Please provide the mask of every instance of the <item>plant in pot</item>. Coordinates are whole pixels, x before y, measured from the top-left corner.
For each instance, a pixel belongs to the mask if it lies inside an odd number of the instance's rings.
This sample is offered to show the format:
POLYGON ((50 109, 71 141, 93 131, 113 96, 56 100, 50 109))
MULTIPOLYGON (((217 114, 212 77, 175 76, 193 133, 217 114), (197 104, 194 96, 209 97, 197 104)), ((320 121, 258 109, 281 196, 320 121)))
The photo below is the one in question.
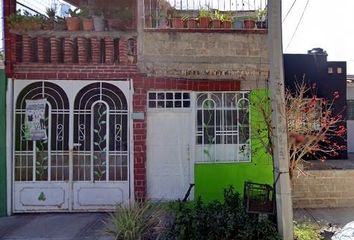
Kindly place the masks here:
POLYGON ((221 26, 223 19, 223 14, 222 14, 217 10, 216 10, 213 15, 212 18, 212 28, 221 28, 221 26))
POLYGON ((82 20, 82 26, 84 31, 92 31, 94 30, 94 26, 92 17, 90 15, 90 10, 86 7, 83 8, 82 7, 79 15, 82 20))
POLYGON ((79 31, 80 29, 80 23, 79 12, 78 14, 79 9, 77 8, 74 10, 69 9, 69 15, 71 16, 66 18, 67 30, 70 31, 79 31))
POLYGON ((21 14, 21 10, 16 10, 18 11, 14 14, 12 14, 8 17, 7 18, 7 23, 10 29, 14 31, 24 31, 26 27, 26 18, 25 16, 21 14))
POLYGON ((266 29, 267 27, 267 10, 266 8, 262 10, 260 8, 257 12, 257 19, 258 17, 256 24, 258 29, 266 29))
POLYGON ((93 15, 92 17, 94 26, 94 30, 98 32, 104 31, 105 29, 105 18, 104 20, 103 10, 98 8, 98 9, 95 10, 93 15))
POLYGON ((184 20, 183 18, 177 10, 173 8, 172 10, 171 8, 171 27, 174 28, 181 29, 179 28, 184 28, 184 20))
POLYGON ((236 17, 233 18, 233 28, 236 29, 243 29, 244 27, 244 19, 241 17, 236 16, 236 17))
POLYGON ((55 19, 56 15, 56 9, 54 8, 46 8, 46 14, 48 18, 44 20, 43 24, 42 26, 43 30, 53 30, 54 28, 55 19))
POLYGON ((232 28, 232 21, 233 17, 231 13, 227 13, 229 14, 224 14, 222 20, 223 18, 222 24, 223 28, 229 29, 232 28))
POLYGON ((54 30, 57 31, 63 31, 67 30, 67 25, 65 19, 57 16, 54 23, 54 30))
POLYGON ((198 27, 198 19, 194 17, 188 17, 186 21, 187 28, 192 29, 194 29, 198 27))
POLYGON ((250 16, 245 16, 244 19, 244 28, 247 29, 254 29, 256 25, 256 23, 257 17, 253 15, 248 15, 250 16))
POLYGON ((211 15, 210 11, 207 10, 202 8, 201 10, 200 8, 199 15, 199 28, 209 28, 210 26, 211 19, 211 15))
POLYGON ((25 17, 25 30, 30 31, 36 31, 41 29, 43 24, 45 20, 44 16, 40 15, 32 15, 29 13, 25 11, 24 13, 25 17))

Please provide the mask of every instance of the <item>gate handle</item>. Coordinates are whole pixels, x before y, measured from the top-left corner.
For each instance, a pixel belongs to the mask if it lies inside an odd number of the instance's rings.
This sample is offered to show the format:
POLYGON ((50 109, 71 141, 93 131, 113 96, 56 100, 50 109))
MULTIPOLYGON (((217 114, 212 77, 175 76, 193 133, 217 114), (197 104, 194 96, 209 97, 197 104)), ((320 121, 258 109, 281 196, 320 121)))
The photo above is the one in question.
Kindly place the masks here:
POLYGON ((83 145, 80 143, 75 143, 74 142, 73 147, 81 147, 83 145))

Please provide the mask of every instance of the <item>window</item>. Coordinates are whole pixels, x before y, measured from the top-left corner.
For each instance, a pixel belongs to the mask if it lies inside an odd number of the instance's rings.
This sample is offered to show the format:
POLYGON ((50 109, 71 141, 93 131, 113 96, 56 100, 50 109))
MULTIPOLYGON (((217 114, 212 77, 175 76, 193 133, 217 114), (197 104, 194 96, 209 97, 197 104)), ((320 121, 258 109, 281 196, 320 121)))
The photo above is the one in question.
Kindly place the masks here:
POLYGON ((217 92, 213 93, 198 93, 196 100, 196 162, 231 162, 250 161, 250 122, 249 99, 249 92, 217 92))
POLYGON ((347 100, 347 120, 354 120, 354 100, 347 100))
POLYGON ((343 73, 343 69, 340 67, 338 67, 337 70, 337 74, 342 74, 343 73))
POLYGON ((149 92, 148 95, 148 107, 151 109, 158 108, 162 108, 181 109, 190 108, 190 93, 188 92, 165 92, 160 91, 156 92, 149 92))

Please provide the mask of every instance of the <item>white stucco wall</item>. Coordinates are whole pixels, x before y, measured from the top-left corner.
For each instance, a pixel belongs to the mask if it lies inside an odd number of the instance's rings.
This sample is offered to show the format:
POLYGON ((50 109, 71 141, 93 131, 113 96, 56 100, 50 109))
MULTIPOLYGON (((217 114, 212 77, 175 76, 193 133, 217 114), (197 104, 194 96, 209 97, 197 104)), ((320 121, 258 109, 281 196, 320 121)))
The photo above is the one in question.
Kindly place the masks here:
MULTIPOLYGON (((347 123, 347 135, 348 153, 354 153, 354 120, 348 120, 347 123)), ((347 100, 354 100, 354 83, 348 83, 347 86, 347 100)))

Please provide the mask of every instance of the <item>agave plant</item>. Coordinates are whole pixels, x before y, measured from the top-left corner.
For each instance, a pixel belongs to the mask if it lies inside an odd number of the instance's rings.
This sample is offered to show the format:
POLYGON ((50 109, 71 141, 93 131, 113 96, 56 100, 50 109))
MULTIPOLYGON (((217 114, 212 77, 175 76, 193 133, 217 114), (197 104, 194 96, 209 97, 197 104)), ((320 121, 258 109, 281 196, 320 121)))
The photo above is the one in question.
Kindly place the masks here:
POLYGON ((138 240, 151 239, 160 223, 163 215, 161 206, 158 204, 154 204, 150 202, 145 202, 143 203, 131 203, 127 205, 123 205, 121 204, 117 206, 115 212, 111 214, 106 224, 105 232, 116 240, 138 240))

